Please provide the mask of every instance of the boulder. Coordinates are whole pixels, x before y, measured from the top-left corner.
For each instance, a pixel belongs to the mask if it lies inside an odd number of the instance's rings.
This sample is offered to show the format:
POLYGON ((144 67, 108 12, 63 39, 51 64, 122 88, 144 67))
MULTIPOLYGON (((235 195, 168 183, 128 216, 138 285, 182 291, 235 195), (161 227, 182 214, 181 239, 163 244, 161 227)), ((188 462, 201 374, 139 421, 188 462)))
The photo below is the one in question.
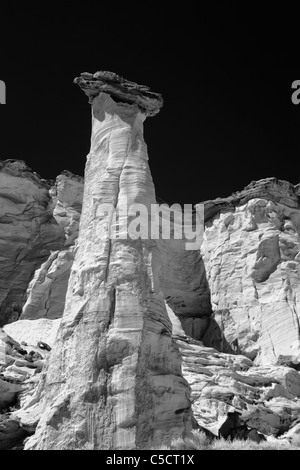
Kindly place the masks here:
POLYGON ((0 377, 0 410, 8 408, 9 406, 14 405, 16 401, 17 395, 23 389, 22 385, 14 383, 4 380, 0 377))
POLYGON ((11 413, 6 413, 1 415, 0 416, 0 450, 10 450, 19 443, 23 441, 28 434, 20 425, 19 421, 11 416, 11 413))

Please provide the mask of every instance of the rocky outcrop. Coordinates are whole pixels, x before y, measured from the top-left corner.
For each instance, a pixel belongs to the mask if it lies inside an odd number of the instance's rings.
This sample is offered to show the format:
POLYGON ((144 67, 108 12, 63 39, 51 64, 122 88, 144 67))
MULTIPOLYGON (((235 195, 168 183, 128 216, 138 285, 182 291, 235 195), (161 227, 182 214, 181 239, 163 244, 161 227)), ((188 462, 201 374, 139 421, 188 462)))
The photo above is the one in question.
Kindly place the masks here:
POLYGON ((53 216, 59 225, 64 228, 65 238, 65 246, 67 247, 73 245, 78 236, 79 230, 79 223, 82 207, 84 182, 83 178, 70 172, 65 170, 56 178, 55 185, 51 188, 50 193, 52 198, 53 212, 53 216))
POLYGON ((148 208, 155 202, 154 188, 148 164, 147 150, 143 137, 143 122, 146 116, 156 114, 162 103, 161 97, 107 72, 94 74, 84 74, 76 81, 91 98, 93 113, 91 150, 86 163, 84 198, 78 243, 69 281, 64 312, 47 369, 43 412, 35 433, 26 444, 26 449, 122 449, 145 448, 167 442, 191 429, 191 416, 188 383, 182 378, 180 354, 171 334, 171 324, 167 314, 158 278, 159 264, 159 252, 155 241, 130 238, 111 239, 108 232, 113 228, 110 211, 105 212, 102 204, 111 204, 121 215, 118 224, 127 234, 125 226, 132 218, 130 214, 122 218, 122 210, 125 204, 142 203, 148 208))
POLYGON ((299 267, 300 253, 299 232, 300 226, 299 185, 295 186, 275 178, 269 178, 251 184, 243 191, 225 199, 219 199, 205 203, 206 225, 202 253, 211 296, 212 309, 214 313, 210 326, 203 339, 204 344, 211 345, 224 352, 243 353, 260 365, 285 364, 298 369, 300 360, 300 320, 299 315, 300 271, 299 267))
POLYGON ((161 95, 150 91, 149 87, 127 80, 120 76, 114 73, 106 71, 99 71, 94 74, 88 73, 82 73, 81 76, 76 78, 73 82, 80 86, 89 98, 89 102, 93 104, 93 99, 98 96, 101 92, 105 93, 111 96, 116 103, 122 104, 126 104, 127 108, 131 107, 139 109, 141 113, 147 116, 153 116, 159 112, 163 104, 163 100, 161 95))
POLYGON ((16 344, 19 349, 22 344, 23 355, 13 361, 13 369, 6 367, 3 374, 10 383, 17 382, 19 387, 19 391, 14 409, 8 416, 8 422, 12 420, 18 423, 19 427, 25 432, 25 437, 34 433, 42 412, 42 400, 45 384, 45 364, 49 357, 51 349, 55 342, 57 331, 59 327, 60 319, 54 320, 40 318, 35 320, 21 320, 5 325, 4 330, 16 344))
MULTIPOLYGON (((20 343, 7 334, 2 330, 0 330, 1 341, 0 344, 0 375, 2 395, 0 408, 4 408, 9 405, 13 405, 16 398, 20 396, 19 392, 23 392, 28 387, 24 387, 32 377, 42 371, 45 360, 49 356, 49 351, 44 348, 40 339, 41 335, 40 331, 36 332, 37 336, 33 340, 33 333, 31 330, 30 335, 33 341, 28 343, 24 341, 20 343)), ((21 321, 10 324, 20 326, 21 321)))
POLYGON ((222 435, 227 438, 224 433, 228 427, 228 414, 239 413, 239 421, 236 426, 231 426, 229 431, 234 437, 239 437, 238 432, 253 429, 267 437, 272 436, 278 437, 289 430, 298 419, 300 411, 300 374, 292 368, 284 366, 255 366, 250 359, 242 355, 222 353, 212 348, 205 347, 202 343, 178 332, 178 324, 173 331, 183 359, 183 374, 189 383, 192 391, 191 397, 193 413, 200 427, 216 436, 222 435))
MULTIPOLYGON (((25 437, 34 432, 42 412, 41 403, 44 381, 43 366, 50 353, 43 346, 44 344, 53 346, 64 307, 69 276, 74 257, 75 243, 78 235, 83 189, 83 178, 76 176, 66 171, 57 177, 56 182, 47 183, 45 191, 45 200, 47 200, 47 210, 51 215, 53 224, 60 234, 59 243, 52 246, 56 251, 44 250, 44 258, 37 258, 35 262, 38 267, 34 274, 29 264, 24 264, 24 276, 28 280, 33 276, 28 286, 24 283, 24 288, 27 293, 27 300, 22 308, 22 312, 18 311, 19 320, 10 316, 11 322, 3 326, 4 331, 0 330, 1 373, 0 384, 0 408, 6 408, 14 403, 16 410, 0 415, 0 448, 5 449, 10 448, 25 437), (40 265, 45 258, 47 253, 48 258, 40 265), (1 334, 6 341, 1 341, 1 334)), ((20 173, 23 163, 10 162, 10 169, 12 166, 20 177, 39 182, 38 177, 27 168, 25 175, 20 173)), ((24 193, 24 188, 20 185, 20 191, 24 193)))
POLYGON ((11 160, 0 161, 0 267, 0 326, 19 318, 24 303, 26 299, 26 291, 29 283, 35 271, 49 255, 51 250, 60 249, 64 243, 64 236, 62 227, 58 225, 49 206, 51 199, 49 193, 51 183, 42 179, 21 161, 11 160))
MULTIPOLYGON (((5 450, 13 448, 17 445, 22 447, 22 442, 24 438, 33 433, 41 414, 37 414, 38 404, 37 400, 35 409, 33 406, 33 396, 34 398, 42 387, 43 390, 43 383, 40 379, 42 370, 49 353, 42 345, 40 341, 41 333, 41 328, 36 333, 36 337, 30 332, 32 342, 28 342, 22 341, 22 344, 16 341, 15 336, 16 331, 12 331, 14 338, 13 338, 0 329, 0 449, 5 450), (31 406, 28 413, 27 407, 29 403, 31 406)), ((23 321, 18 321, 5 326, 11 330, 16 330, 15 325, 19 328, 23 321)))
POLYGON ((299 204, 300 188, 300 184, 294 185, 286 181, 278 179, 274 177, 266 178, 257 181, 253 181, 241 191, 238 191, 227 197, 221 197, 203 202, 205 209, 205 221, 211 220, 216 215, 222 211, 232 210, 236 207, 246 204, 250 200, 260 198, 270 200, 275 203, 281 203, 291 208, 298 208, 299 204))
POLYGON ((82 207, 83 191, 83 178, 66 171, 56 178, 55 185, 49 190, 52 200, 53 217, 57 223, 64 231, 64 244, 61 250, 52 251, 48 258, 36 271, 28 287, 27 294, 27 301, 23 307, 20 319, 28 319, 47 318, 52 319, 61 318, 63 313, 69 277, 74 258, 75 248, 75 243, 78 237, 80 216, 82 207))
MULTIPOLYGON (((205 203, 206 229, 201 252, 185 250, 185 240, 157 240, 160 262, 155 264, 154 274, 156 285, 167 302, 165 306, 173 326, 173 333, 183 359, 183 374, 192 389, 192 409, 199 426, 217 436, 230 428, 230 436, 247 436, 260 441, 262 434, 269 440, 275 437, 282 441, 292 442, 297 436, 297 418, 300 414, 297 325, 299 273, 290 263, 297 263, 299 250, 298 189, 287 183, 271 178, 253 183, 243 191, 230 197, 205 203), (239 413, 239 425, 232 428, 231 413, 239 413)), ((36 272, 28 288, 28 297, 21 315, 22 320, 5 325, 5 332, 16 340, 15 347, 35 348, 39 340, 54 345, 64 306, 69 277, 78 243, 77 239, 82 200, 83 180, 65 171, 50 189, 51 201, 48 205, 64 234, 64 246, 59 250, 53 251, 36 272)), ((41 423, 36 433, 27 444, 28 448, 38 448, 38 440, 42 437, 45 417, 43 410, 48 370, 40 367, 37 374, 18 359, 7 348, 5 356, 4 386, 15 388, 5 404, 18 400, 19 408, 3 416, 2 427, 24 437, 35 432, 37 424, 41 423)), ((119 313, 125 305, 119 279, 132 282, 128 272, 121 274, 113 243, 110 248, 113 276, 108 276, 107 305, 111 302, 109 289, 118 282, 118 308, 109 329, 103 331, 109 351, 116 331, 116 344, 124 344, 124 320, 119 313)), ((95 421, 94 412, 88 411, 88 422, 84 427, 88 441, 83 448, 96 448, 91 436, 95 421)), ((174 385, 174 398, 178 391, 179 402, 172 401, 172 406, 180 410, 183 402, 188 408, 187 389, 174 385)), ((174 371, 181 360, 176 347, 168 338, 174 361, 170 368, 174 371)), ((55 417, 65 413, 64 404, 51 402, 55 417)), ((178 435, 181 428, 174 426, 168 436, 178 435)), ((95 394, 100 380, 88 384, 95 394)), ((119 359, 118 377, 125 375, 120 366, 125 359, 119 359)), ((85 326, 82 334, 77 337, 86 345, 85 326)), ((109 358, 121 354, 118 349, 112 349, 109 358)), ((167 348, 160 343, 158 357, 167 348)), ((62 330, 70 332, 69 319, 62 330)), ((128 270, 129 256, 126 250, 126 265, 128 270)), ((164 320, 166 329, 170 331, 168 320, 164 320)), ((79 357, 73 350, 69 357, 79 357)), ((87 409, 91 410, 93 405, 88 401, 87 409)), ((80 429, 79 423, 75 422, 75 429, 80 429)), ((150 248, 154 254, 157 248, 150 248)), ((127 321, 134 322, 129 316, 127 321)))

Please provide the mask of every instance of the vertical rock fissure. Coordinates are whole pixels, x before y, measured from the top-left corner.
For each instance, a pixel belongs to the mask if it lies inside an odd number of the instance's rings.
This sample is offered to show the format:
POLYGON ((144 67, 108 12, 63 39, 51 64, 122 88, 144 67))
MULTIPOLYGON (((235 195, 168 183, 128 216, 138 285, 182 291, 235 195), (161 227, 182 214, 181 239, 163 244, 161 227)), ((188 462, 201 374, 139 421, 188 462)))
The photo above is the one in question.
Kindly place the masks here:
MULTIPOLYGON (((116 196, 114 202, 113 200, 114 213, 113 211, 109 214, 110 218, 109 223, 108 221, 109 227, 111 227, 114 214, 118 217, 118 213, 117 212, 119 200, 120 186, 120 181, 124 167, 126 163, 128 157, 129 149, 131 145, 131 139, 129 138, 127 142, 127 146, 126 155, 121 168, 117 177, 117 181, 116 196)), ((106 268, 105 273, 105 281, 107 281, 109 276, 109 262, 111 254, 111 238, 109 238, 108 243, 108 251, 106 268)), ((109 139, 110 142, 112 132, 110 132, 109 139)))
POLYGON ((288 290, 286 298, 287 298, 287 302, 290 308, 292 315, 297 327, 298 336, 298 340, 300 343, 300 322, 297 311, 295 307, 295 302, 292 288, 289 281, 288 282, 288 290))

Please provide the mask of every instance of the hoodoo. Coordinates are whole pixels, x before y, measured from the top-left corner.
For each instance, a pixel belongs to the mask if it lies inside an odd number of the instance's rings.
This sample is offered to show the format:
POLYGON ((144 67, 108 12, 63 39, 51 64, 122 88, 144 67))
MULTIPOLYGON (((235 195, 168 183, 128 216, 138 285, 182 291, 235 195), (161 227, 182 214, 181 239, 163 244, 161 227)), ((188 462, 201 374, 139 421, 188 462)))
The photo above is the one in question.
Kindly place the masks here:
POLYGON ((145 87, 126 80, 110 72, 98 72, 94 74, 84 73, 74 80, 89 97, 92 108, 92 127, 91 146, 86 165, 83 203, 78 242, 69 281, 64 311, 56 342, 53 347, 46 372, 43 413, 35 433, 26 444, 26 449, 46 450, 73 449, 141 449, 168 443, 191 429, 191 413, 189 387, 181 372, 181 356, 171 333, 171 328, 158 278, 160 258, 156 241, 149 239, 133 239, 129 237, 111 238, 109 234, 113 224, 111 215, 102 210, 104 204, 110 204, 122 215, 124 207, 139 203, 148 208, 157 201, 148 162, 147 148, 143 136, 143 123, 146 117, 158 113, 162 105, 162 97, 145 87))

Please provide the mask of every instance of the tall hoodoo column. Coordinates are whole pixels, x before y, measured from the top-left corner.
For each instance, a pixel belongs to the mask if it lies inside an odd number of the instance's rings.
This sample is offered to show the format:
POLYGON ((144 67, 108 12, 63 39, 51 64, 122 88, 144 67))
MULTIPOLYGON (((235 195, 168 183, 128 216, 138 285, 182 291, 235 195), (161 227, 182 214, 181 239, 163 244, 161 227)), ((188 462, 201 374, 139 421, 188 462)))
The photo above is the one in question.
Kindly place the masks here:
POLYGON ((155 192, 148 164, 147 148, 143 136, 143 123, 146 117, 156 115, 162 105, 162 98, 145 87, 123 79, 112 72, 98 72, 94 74, 84 73, 74 80, 89 97, 92 108, 92 126, 91 149, 86 162, 84 198, 77 251, 70 277, 64 313, 57 340, 52 352, 47 370, 43 414, 36 431, 26 445, 26 449, 124 449, 145 448, 165 443, 191 429, 191 412, 188 386, 181 373, 181 357, 171 335, 171 326, 158 282, 159 254, 156 241, 127 238, 111 239, 108 234, 113 222, 111 216, 103 211, 103 204, 111 204, 122 213, 126 204, 141 203, 148 208, 155 203, 155 192))

